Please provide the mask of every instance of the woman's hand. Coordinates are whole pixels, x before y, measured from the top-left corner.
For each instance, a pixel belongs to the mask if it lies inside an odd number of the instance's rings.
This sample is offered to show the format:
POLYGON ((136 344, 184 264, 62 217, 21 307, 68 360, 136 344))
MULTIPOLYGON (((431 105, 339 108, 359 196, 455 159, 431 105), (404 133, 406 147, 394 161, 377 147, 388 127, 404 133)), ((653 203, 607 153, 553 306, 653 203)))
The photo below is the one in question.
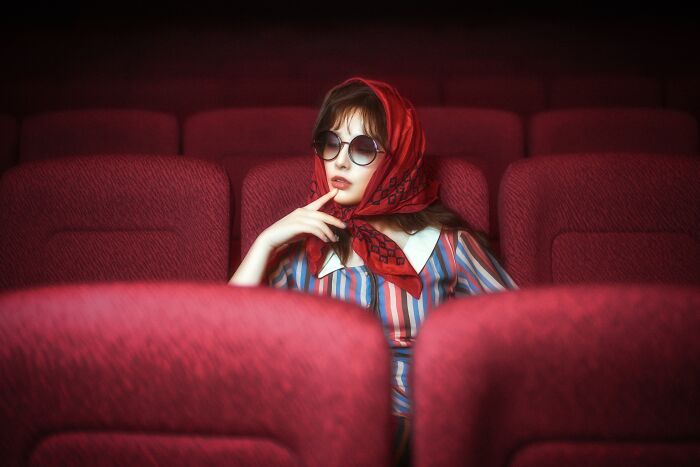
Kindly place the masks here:
POLYGON ((258 236, 233 276, 229 281, 229 285, 242 286, 253 286, 260 285, 264 278, 266 264, 274 250, 298 236, 309 234, 315 235, 325 242, 332 241, 337 241, 337 237, 333 234, 328 224, 344 229, 346 226, 342 221, 318 210, 338 193, 337 188, 321 197, 305 206, 295 210, 266 229, 258 236))
POLYGON ((313 234, 325 242, 334 242, 339 239, 332 231, 329 224, 342 229, 347 227, 344 222, 319 210, 324 204, 336 196, 339 190, 336 188, 305 206, 296 209, 263 231, 256 240, 262 242, 270 248, 274 249, 304 234, 313 234))

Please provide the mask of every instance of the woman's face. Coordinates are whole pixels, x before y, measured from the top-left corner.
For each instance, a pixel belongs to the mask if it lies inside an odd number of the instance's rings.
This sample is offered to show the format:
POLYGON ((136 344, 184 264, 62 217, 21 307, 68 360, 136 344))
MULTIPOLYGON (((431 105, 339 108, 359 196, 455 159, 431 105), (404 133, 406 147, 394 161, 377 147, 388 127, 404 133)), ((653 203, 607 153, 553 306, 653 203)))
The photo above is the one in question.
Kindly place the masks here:
MULTIPOLYGON (((370 179, 387 153, 379 152, 376 157, 370 164, 363 166, 355 164, 349 157, 349 144, 343 144, 339 154, 335 159, 324 162, 326 177, 329 191, 339 187, 338 193, 333 200, 342 205, 354 205, 360 202, 370 179), (345 179, 348 183, 333 181, 339 177, 345 179)), ((352 111, 346 119, 330 129, 339 136, 342 142, 349 142, 357 136, 366 134, 364 128, 364 123, 360 112, 352 111)), ((379 150, 384 150, 378 141, 379 150)))

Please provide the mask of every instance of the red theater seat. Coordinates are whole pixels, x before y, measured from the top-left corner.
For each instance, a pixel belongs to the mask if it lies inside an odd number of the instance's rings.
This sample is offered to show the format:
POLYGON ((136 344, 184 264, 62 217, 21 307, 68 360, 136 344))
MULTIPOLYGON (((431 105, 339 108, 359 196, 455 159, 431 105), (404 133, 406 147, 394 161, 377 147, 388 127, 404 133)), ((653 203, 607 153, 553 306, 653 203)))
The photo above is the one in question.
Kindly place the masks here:
POLYGON ((276 107, 272 108, 231 108, 198 113, 187 118, 184 124, 184 154, 213 159, 230 156, 249 156, 253 158, 260 156, 278 156, 282 154, 302 155, 310 153, 313 125, 319 110, 309 107, 276 107))
POLYGON ((15 165, 17 157, 18 127, 16 119, 9 115, 0 114, 0 174, 9 167, 15 165))
POLYGON ((417 113, 426 133, 426 151, 428 155, 477 157, 483 158, 485 162, 493 161, 510 163, 523 157, 523 123, 517 114, 510 112, 498 110, 460 107, 417 107, 417 113))
MULTIPOLYGON (((242 258, 246 254, 253 242, 262 231, 298 207, 306 205, 306 198, 309 194, 313 160, 309 157, 297 157, 272 162, 256 167, 248 173, 243 183, 241 208, 242 230, 241 234, 242 258), (278 185, 275 190, 259 190, 258 187, 271 185, 283 175, 300 183, 278 185)), ((477 167, 465 161, 455 158, 425 158, 425 165, 428 176, 441 182, 440 197, 444 204, 456 212, 474 229, 488 234, 488 195, 485 177, 477 167)))
POLYGON ((498 110, 446 107, 418 107, 417 112, 426 134, 426 152, 428 156, 450 156, 462 158, 482 169, 487 180, 489 193, 490 223, 492 240, 496 240, 498 236, 497 197, 500 180, 509 164, 524 157, 524 146, 523 123, 519 116, 515 113, 498 110))
MULTIPOLYGON (((318 111, 309 107, 278 107, 274 108, 254 108, 224 109, 196 114, 186 120, 184 126, 184 155, 216 161, 225 168, 231 183, 232 210, 231 245, 231 273, 240 262, 240 222, 239 209, 241 197, 240 191, 244 177, 250 168, 269 160, 287 156, 312 155, 311 143, 313 127, 318 111)), ((281 184, 278 179, 271 184, 257 186, 257 190, 278 190, 281 184)), ((282 180, 287 184, 294 180, 285 176, 282 180)))
POLYGON ((22 123, 20 143, 20 162, 63 156, 94 154, 177 154, 179 150, 179 128, 175 117, 165 113, 137 110, 112 110, 78 110, 57 112, 35 115, 25 118, 22 123))
POLYGON ((17 166, 4 173, 0 189, 0 288, 13 288, 63 282, 126 280, 192 280, 225 281, 227 277, 229 208, 228 183, 224 172, 216 164, 174 156, 125 156, 86 156, 33 162, 17 166))
POLYGON ((390 356, 380 324, 360 308, 337 300, 286 291, 212 284, 175 283, 81 284, 31 289, 0 295, 0 396, 0 448, 3 466, 48 465, 145 465, 388 466, 391 446, 390 356))
POLYGON ((447 302, 427 319, 416 342, 413 381, 415 402, 414 463, 415 467, 434 466, 612 466, 700 465, 700 371, 700 345, 695 332, 700 326, 700 288, 666 285, 602 284, 542 287, 447 302))
POLYGON ((618 107, 623 106, 642 107, 663 107, 663 87, 661 82, 658 78, 649 76, 629 74, 597 73, 584 74, 578 73, 574 75, 563 75, 554 77, 549 85, 548 107, 554 109, 558 108, 606 106, 618 107))
POLYGON ((604 154, 571 154, 524 159, 511 165, 504 175, 499 194, 499 209, 501 225, 501 245, 506 267, 516 283, 522 286, 538 284, 590 282, 647 282, 700 283, 700 159, 690 156, 666 156, 635 153, 608 153, 604 154))
POLYGON ((486 76, 476 76, 454 77, 446 79, 443 85, 444 104, 448 106, 462 106, 499 109, 514 112, 523 116, 546 109, 546 100, 544 82, 538 78, 526 76, 496 75, 486 76))
POLYGON ((698 123, 692 115, 682 111, 654 108, 592 108, 590 109, 560 110, 543 112, 532 116, 528 125, 528 155, 537 155, 582 152, 604 152, 608 151, 629 152, 640 152, 696 155, 700 152, 698 137, 698 123))

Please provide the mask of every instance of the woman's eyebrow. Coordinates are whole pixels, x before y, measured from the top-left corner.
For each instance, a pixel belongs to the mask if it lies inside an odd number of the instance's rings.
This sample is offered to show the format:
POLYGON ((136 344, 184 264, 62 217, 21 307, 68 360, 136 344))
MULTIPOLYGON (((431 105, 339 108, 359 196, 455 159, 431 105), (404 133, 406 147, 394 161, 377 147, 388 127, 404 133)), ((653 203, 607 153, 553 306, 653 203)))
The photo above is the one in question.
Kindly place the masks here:
POLYGON ((352 135, 352 134, 347 127, 347 131, 341 130, 343 129, 337 128, 339 129, 331 129, 334 131, 345 141, 346 137, 351 138, 355 136, 361 135, 365 135, 367 133, 361 132, 355 135, 352 135))

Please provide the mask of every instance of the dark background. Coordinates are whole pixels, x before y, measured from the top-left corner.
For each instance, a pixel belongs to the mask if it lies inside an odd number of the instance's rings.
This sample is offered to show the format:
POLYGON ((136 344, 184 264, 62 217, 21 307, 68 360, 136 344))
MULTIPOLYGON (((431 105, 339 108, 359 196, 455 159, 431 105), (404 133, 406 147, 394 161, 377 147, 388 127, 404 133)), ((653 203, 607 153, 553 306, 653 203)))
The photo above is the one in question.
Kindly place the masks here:
POLYGON ((2 65, 0 110, 17 115, 60 107, 48 102, 52 95, 64 93, 68 102, 76 92, 72 83, 122 79, 138 89, 138 80, 191 78, 212 79, 262 78, 303 79, 310 74, 328 76, 327 84, 359 73, 378 77, 399 75, 437 81, 456 74, 531 74, 545 77, 561 73, 599 72, 634 73, 664 76, 700 72, 700 22, 696 6, 674 6, 666 2, 649 5, 614 4, 549 5, 527 2, 489 6, 481 2, 451 2, 441 0, 416 2, 357 2, 341 1, 324 3, 214 2, 107 2, 87 5, 66 3, 18 5, 0 15, 0 61, 2 65))

